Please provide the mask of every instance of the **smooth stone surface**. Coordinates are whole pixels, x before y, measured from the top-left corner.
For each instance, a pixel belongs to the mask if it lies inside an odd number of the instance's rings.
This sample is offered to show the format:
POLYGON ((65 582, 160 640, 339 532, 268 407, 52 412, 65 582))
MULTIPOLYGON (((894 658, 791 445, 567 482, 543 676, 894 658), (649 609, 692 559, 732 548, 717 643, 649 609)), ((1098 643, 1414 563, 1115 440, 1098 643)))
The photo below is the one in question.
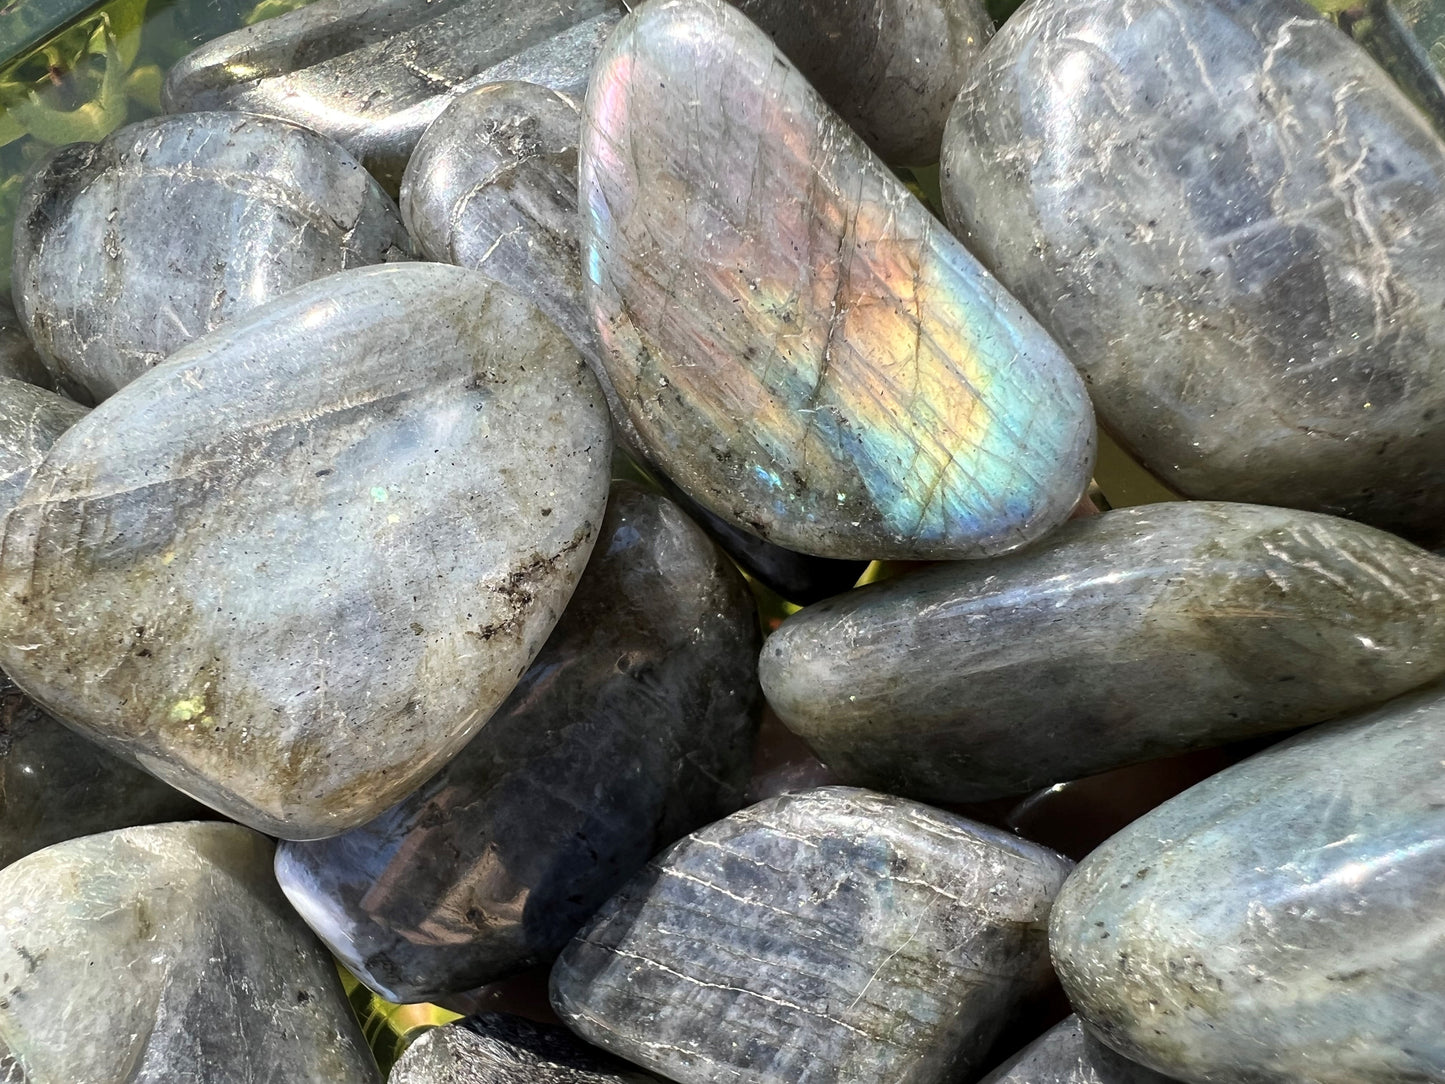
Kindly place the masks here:
POLYGON ((54 393, 19 379, 0 377, 0 515, 7 513, 17 502, 24 488, 52 445, 63 433, 87 414, 88 409, 54 393))
POLYGON ((1086 376, 1103 425, 1173 490, 1190 497, 1289 505, 1358 518, 1428 543, 1445 537, 1445 186, 1445 143, 1367 55, 1299 0, 1038 0, 1007 21, 958 98, 946 135, 942 182, 949 220, 961 237, 1054 334, 1086 376))
POLYGON ((164 779, 236 819, 283 838, 317 838, 365 823, 411 791, 461 749, 508 693, 550 632, 586 563, 605 502, 611 444, 602 394, 574 348, 535 308, 480 276, 454 268, 417 264, 355 270, 300 288, 194 344, 90 413, 57 442, 6 521, 0 557, 0 666, 47 708, 164 779))
POLYGON ((46 388, 53 388, 53 379, 27 336, 9 299, 0 296, 0 378, 18 379, 24 382, 46 388))
POLYGON ((744 804, 758 720, 756 661, 760 638, 755 607, 746 583, 701 531, 667 500, 629 483, 615 483, 594 556, 552 637, 491 721, 446 768, 394 808, 362 827, 323 842, 282 845, 277 858, 277 877, 294 906, 356 976, 391 1002, 434 1001, 553 959, 589 916, 661 847, 744 804))
POLYGON ((327 0, 212 40, 178 62, 168 74, 162 96, 167 110, 235 109, 286 117, 330 136, 356 155, 389 191, 396 192, 415 143, 455 97, 484 84, 517 79, 580 95, 585 90, 596 52, 621 15, 618 0, 442 0, 438 2, 327 0))
POLYGON ((588 290, 610 375, 653 459, 689 496, 735 524, 787 548, 820 556, 860 559, 974 557, 1016 548, 1064 521, 1082 493, 1093 458, 1093 421, 1083 386, 1061 351, 825 104, 761 31, 720 0, 659 0, 630 14, 602 51, 589 92, 580 158, 584 256, 588 290))
POLYGON ((648 1084, 657 1080, 584 1043, 563 1028, 504 1013, 486 1013, 422 1034, 394 1066, 387 1084, 648 1084))
POLYGON ((1018 793, 1133 763, 1315 723, 1382 702, 1445 674, 1445 561, 1394 536, 1350 521, 1287 509, 1205 502, 1173 502, 1120 510, 1074 521, 1026 552, 991 561, 934 566, 799 611, 767 641, 759 675, 772 708, 847 782, 936 801, 969 801, 1018 793))
POLYGON ((1370 1084, 1445 1079, 1445 797, 1439 767, 1445 759, 1445 692, 1437 685, 1370 713, 1309 731, 1214 776, 1137 821, 1092 854, 1069 879, 1053 911, 1052 955, 1069 999, 1098 1036, 1129 1057, 1184 1081, 1269 1084, 1370 1084))
POLYGON ((146 120, 120 129, 98 144, 72 144, 57 151, 29 176, 16 218, 13 287, 20 317, 62 391, 84 402, 100 402, 181 347, 289 289, 341 270, 405 257, 411 250, 396 207, 350 154, 329 140, 284 121, 229 113, 202 113, 146 120))
POLYGON ((272 843, 254 832, 232 824, 180 823, 123 830, 57 844, 0 871, 0 1077, 26 1084, 83 1084, 118 1081, 151 1084, 203 1081, 213 1084, 378 1084, 382 1080, 348 1005, 333 963, 285 902, 270 873, 272 843))
POLYGON ((1077 1016, 1070 1016, 983 1079, 979 1084, 1169 1084, 1171 1080, 1122 1057, 1087 1033, 1077 1016))
POLYGON ((846 788, 825 788, 767 800, 705 828, 665 851, 606 905, 560 957, 552 976, 552 1003, 566 1024, 588 1040, 681 1084, 820 1081, 942 1083, 966 1077, 1022 999, 1051 982, 1043 935, 1050 903, 1071 864, 1051 852, 970 821, 905 800, 846 788))

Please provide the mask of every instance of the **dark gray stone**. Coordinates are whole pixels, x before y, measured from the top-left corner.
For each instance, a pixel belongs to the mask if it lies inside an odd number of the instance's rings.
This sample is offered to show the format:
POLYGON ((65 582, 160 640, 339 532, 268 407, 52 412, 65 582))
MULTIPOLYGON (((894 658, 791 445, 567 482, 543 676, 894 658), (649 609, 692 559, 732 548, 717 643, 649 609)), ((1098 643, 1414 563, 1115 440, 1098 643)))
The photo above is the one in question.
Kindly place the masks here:
POLYGON ((1070 1016, 983 1079, 979 1084, 1171 1084, 1171 1080, 1122 1057, 1088 1033, 1077 1016, 1070 1016))
POLYGON ((766 642, 759 675, 773 709, 846 781, 935 801, 969 801, 1014 794, 1132 763, 1320 722, 1382 702, 1445 674, 1445 560, 1391 535, 1350 521, 1287 509, 1205 502, 1173 502, 1120 510, 1073 521, 1024 553, 988 561, 935 566, 858 590, 796 613, 766 642))
POLYGON ((1364 715, 1310 730, 1210 778, 1135 822, 1094 852, 1069 879, 1054 908, 1051 936, 1053 958, 1068 996, 1094 1033, 1128 1057, 1184 1081, 1262 1084, 1375 1084, 1445 1080, 1445 786, 1445 692, 1437 685, 1364 715))
POLYGON ((660 855, 606 905, 563 953, 552 973, 552 1004, 567 1025, 588 1040, 681 1084, 821 1081, 951 1083, 971 1072, 1023 998, 1051 982, 1043 941, 1049 906, 1071 864, 1055 854, 1006 834, 903 799, 843 788, 825 788, 766 800, 691 835, 660 855))
POLYGON ((605 502, 611 443, 601 391, 571 344, 533 306, 476 274, 430 263, 352 270, 300 288, 194 343, 96 409, 59 439, 6 520, 0 555, 0 666, 53 713, 202 801, 275 836, 312 839, 354 828, 396 803, 457 753, 500 704, 550 632, 586 563, 605 502))
POLYGON ((87 414, 87 409, 63 397, 19 379, 0 377, 0 517, 9 512, 50 448, 63 433, 87 414))
POLYGON ((564 1028, 537 1023, 508 1013, 483 1013, 424 1034, 411 1046, 393 1068, 387 1084, 653 1084, 656 1080, 576 1038, 564 1028))
POLYGON ((293 287, 341 270, 406 256, 410 247, 396 207, 348 152, 315 133, 275 119, 227 113, 204 113, 146 120, 120 129, 98 144, 76 143, 54 152, 27 180, 16 219, 13 287, 20 317, 62 390, 85 403, 101 401, 181 347, 293 287))
POLYGON ((48 389, 54 387, 54 381, 25 332, 9 299, 0 296, 0 378, 16 379, 48 389))
POLYGON ((525 968, 550 962, 588 917, 660 848, 744 803, 760 703, 755 675, 759 637, 755 607, 745 582, 700 530, 665 499, 628 483, 615 483, 596 551, 558 627, 501 709, 451 764, 401 803, 361 828, 322 842, 284 845, 277 854, 277 875, 294 906, 358 978, 391 1001, 427 1001, 470 990, 525 968))
POLYGON ((1104 426, 1172 489, 1189 497, 1281 504, 1358 518, 1428 543, 1445 536, 1445 174, 1445 143, 1370 57, 1300 0, 1035 0, 1004 25, 958 98, 946 135, 942 182, 949 222, 1008 288, 1029 306, 1084 372, 1104 426))

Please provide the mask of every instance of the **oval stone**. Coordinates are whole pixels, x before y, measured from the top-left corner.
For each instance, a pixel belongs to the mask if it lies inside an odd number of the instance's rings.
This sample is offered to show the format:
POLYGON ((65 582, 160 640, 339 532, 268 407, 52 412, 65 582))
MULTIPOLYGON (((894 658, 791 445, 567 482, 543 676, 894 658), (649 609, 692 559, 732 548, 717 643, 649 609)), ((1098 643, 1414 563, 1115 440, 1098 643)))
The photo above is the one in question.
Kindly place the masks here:
POLYGON ((766 643, 759 676, 772 707, 845 781, 939 801, 973 801, 1017 793, 1132 763, 1314 723, 1382 702, 1445 674, 1445 560, 1379 530, 1341 519, 1287 509, 1208 502, 1174 502, 1124 509, 1073 521, 1029 551, 986 562, 939 565, 848 593, 792 615, 766 643))
POLYGON ((1190 497, 1281 504, 1358 518, 1427 543, 1445 537, 1445 171, 1445 142, 1365 53, 1300 0, 1140 0, 1038 0, 1007 21, 959 96, 946 134, 942 185, 951 226, 1057 338, 1086 376, 1103 425, 1173 490, 1190 497))
POLYGON ((666 0, 638 8, 607 42, 590 87, 580 161, 587 286, 610 375, 654 461, 700 504, 768 540, 806 553, 841 558, 955 558, 1001 552, 1029 542, 1065 520, 1083 490, 1093 458, 1093 417, 1079 377, 1050 338, 851 132, 761 31, 720 0, 666 0))
POLYGON ((486 1012, 425 1033, 408 1048, 393 1068, 387 1084, 655 1084, 656 1078, 639 1071, 576 1038, 564 1028, 536 1022, 506 1013, 486 1012))
POLYGON ((279 120, 228 113, 202 113, 146 120, 120 129, 98 144, 72 144, 57 151, 28 178, 15 223, 14 290, 20 317, 62 390, 87 403, 104 399, 182 346, 292 288, 336 271, 406 256, 410 245, 395 206, 348 152, 316 133, 279 120))
POLYGON ((49 449, 60 436, 88 413, 87 408, 61 396, 19 379, 0 377, 0 517, 12 508, 49 449))
POLYGON ((982 1080, 978 1084, 1170 1084, 1170 1079, 1125 1059, 1089 1034, 1077 1016, 1071 1016, 1047 1032, 982 1080))
POLYGON ((548 635, 586 563, 605 504, 610 441, 602 392, 569 342, 535 308, 479 275, 431 264, 360 269, 302 287, 193 344, 95 410, 58 441, 5 522, 0 561, 0 666, 55 714, 225 814, 283 838, 314 838, 344 831, 378 815, 438 770, 495 711, 548 635))
POLYGON ((1097 1034, 1126 1056, 1183 1081, 1200 1082, 1247 1080, 1259 1084, 1366 1084, 1445 1080, 1445 793, 1440 766, 1445 759, 1445 694, 1438 685, 1363 715, 1312 730, 1213 776, 1134 823, 1090 856, 1069 879, 1054 909, 1050 944, 1059 976, 1075 1008, 1097 1034))

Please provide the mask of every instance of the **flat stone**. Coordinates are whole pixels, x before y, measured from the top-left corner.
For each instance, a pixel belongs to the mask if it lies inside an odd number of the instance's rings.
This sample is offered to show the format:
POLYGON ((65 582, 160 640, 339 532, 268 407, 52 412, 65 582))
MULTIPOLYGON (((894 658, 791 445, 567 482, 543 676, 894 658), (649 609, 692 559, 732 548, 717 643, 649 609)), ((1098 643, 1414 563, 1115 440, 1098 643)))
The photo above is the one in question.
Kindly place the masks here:
POLYGON ((1170 1079, 1125 1059, 1089 1034, 1077 1016, 1069 1016, 984 1079, 979 1084, 1170 1084, 1170 1079))
POLYGON ((1083 489, 1093 458, 1093 421, 1082 383, 1058 347, 840 120, 760 30, 722 0, 664 0, 638 8, 607 42, 594 73, 580 155, 584 264, 609 374, 651 456, 688 495, 736 525, 792 550, 836 558, 950 558, 1002 552, 1035 539, 1067 518, 1083 489))
POLYGON ((538 0, 523 5, 510 0, 324 0, 295 11, 214 39, 178 62, 168 73, 162 96, 168 112, 199 109, 241 110, 285 117, 332 137, 361 159, 388 191, 396 193, 415 143, 455 97, 484 84, 518 79, 579 95, 585 90, 596 52, 621 15, 617 0, 538 0))
POLYGON ((146 120, 120 129, 98 144, 74 143, 53 153, 28 179, 16 217, 14 287, 20 318, 62 391, 86 403, 101 401, 187 343, 292 288, 337 271, 406 256, 410 248, 397 209, 351 155, 328 139, 283 121, 228 113, 204 113, 146 120))
POLYGON ((1071 864, 1051 852, 984 826, 898 798, 845 788, 825 788, 766 800, 693 834, 658 856, 606 905, 565 951, 552 971, 552 1002, 565 1024, 588 1040, 680 1084, 823 1081, 941 1083, 966 1078, 1023 998, 1051 982, 1043 934, 1051 901, 1071 864))
POLYGON ((271 842, 241 826, 216 823, 179 823, 126 829, 62 843, 29 856, 0 872, 0 1076, 27 1084, 114 1081, 156 1084, 203 1080, 212 1084, 379 1084, 382 1080, 348 1005, 333 963, 287 905, 270 874, 271 842))
POLYGON ((1139 0, 1041 0, 1007 21, 959 96, 946 136, 942 182, 949 221, 969 246, 1045 324, 1085 374, 1103 425, 1173 490, 1189 497, 1288 505, 1357 518, 1435 545, 1445 532, 1445 275, 1445 142, 1365 53, 1299 0, 1139 0))
POLYGON ((1127 827, 1091 855, 1069 879, 1054 909, 1050 943, 1058 974, 1074 1007, 1100 1038, 1130 1058, 1186 1082, 1247 1081, 1257 1084, 1372 1084, 1445 1079, 1445 910, 1440 867, 1445 820, 1440 764, 1445 758, 1445 694, 1438 685, 1364 715, 1313 729, 1210 778, 1127 827))
POLYGON ((54 393, 19 379, 0 377, 0 515, 7 513, 15 504, 24 488, 54 442, 68 429, 88 413, 87 408, 54 393))
POLYGON ((569 342, 530 304, 472 272, 421 264, 359 269, 300 288, 197 342, 98 407, 57 441, 6 521, 0 557, 0 666, 53 713, 207 804, 274 836, 312 838, 343 832, 378 815, 442 767, 498 707, 551 631, 587 560, 605 503, 610 444, 602 392, 569 342))
POLYGON ((1320 722, 1382 702, 1445 674, 1445 560, 1379 530, 1341 519, 1293 510, 1209 502, 1173 502, 1120 510, 1073 521, 1029 551, 995 560, 935 566, 858 590, 795 614, 767 641, 759 676, 773 709, 846 781, 935 801, 972 801, 1018 793, 1133 763, 1320 722))
POLYGON ((460 754, 415 793, 368 824, 330 840, 283 845, 277 856, 277 877, 294 906, 356 976, 391 1002, 433 1001, 551 961, 594 911, 661 847, 744 804, 758 719, 756 661, 760 638, 754 601, 741 575, 673 504, 630 483, 615 483, 595 553, 559 625, 502 708, 460 754))
POLYGON ((0 296, 0 378, 16 379, 45 388, 53 388, 53 379, 27 336, 9 299, 0 296))
POLYGON ((387 1084, 652 1084, 657 1080, 582 1042, 562 1027, 538 1023, 507 1013, 483 1013, 421 1035, 394 1066, 387 1084))

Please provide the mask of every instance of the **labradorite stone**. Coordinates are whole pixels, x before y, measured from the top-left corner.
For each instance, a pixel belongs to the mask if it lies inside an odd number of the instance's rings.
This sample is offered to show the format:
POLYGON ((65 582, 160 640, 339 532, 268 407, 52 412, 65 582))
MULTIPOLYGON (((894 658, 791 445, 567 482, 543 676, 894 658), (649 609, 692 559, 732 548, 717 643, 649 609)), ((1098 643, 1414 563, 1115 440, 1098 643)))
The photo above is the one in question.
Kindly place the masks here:
POLYGON ((502 708, 451 763, 410 797, 363 827, 321 842, 282 845, 276 861, 280 884, 299 912, 356 976, 391 1001, 428 1001, 473 989, 528 967, 550 962, 588 917, 663 845, 743 805, 757 723, 756 659, 759 640, 756 612, 747 584, 700 530, 667 500, 629 483, 615 483, 594 556, 553 635, 502 708))
POLYGON ((352 1015, 332 961, 285 902, 270 873, 272 842, 233 823, 174 823, 121 830, 62 843, 30 855, 0 872, 0 1070, 25 1084, 123 1081, 150 1084, 196 1081, 235 1084, 379 1084, 382 1079, 352 1015))
POLYGON ((16 218, 14 288, 20 318, 62 390, 86 403, 102 400, 189 342, 288 290, 330 273, 404 256, 410 248, 396 208, 350 154, 326 138, 284 121, 229 113, 200 113, 144 121, 122 128, 97 144, 72 144, 53 153, 28 179, 16 218))
POLYGON ((1051 900, 1070 866, 1064 858, 1015 837, 903 799, 844 788, 826 788, 772 798, 702 829, 665 851, 614 896, 562 954, 552 973, 552 1003, 565 1024, 590 1041, 680 1084, 822 1080, 948 1084, 968 1076, 1023 998, 1051 981, 1043 940, 1051 900))
POLYGON ((17 502, 22 491, 56 439, 89 412, 85 408, 68 399, 19 379, 0 377, 0 516, 6 514, 17 502))
POLYGON ((720 0, 663 0, 629 14, 602 50, 590 89, 580 155, 583 259, 609 374, 652 458, 690 497, 744 529, 793 550, 837 558, 948 558, 998 553, 1029 542, 1065 520, 1080 496, 1093 459, 1093 421, 1081 382, 1057 345, 877 159, 755 25, 720 0))
POLYGON ((8 298, 0 297, 0 378, 16 379, 45 388, 53 388, 54 381, 25 333, 13 306, 8 298))
POLYGON ((639 1071, 576 1038, 568 1030, 505 1013, 486 1012, 422 1034, 394 1066, 387 1084, 654 1084, 656 1078, 639 1071))
POLYGON ((1095 851, 1069 879, 1054 909, 1050 947, 1070 1002, 1098 1036, 1132 1059, 1187 1082, 1249 1081, 1253 1084, 1368 1084, 1445 1080, 1445 880, 1442 875, 1445 799, 1440 767, 1445 758, 1445 693, 1437 685, 1360 716, 1319 727, 1223 771, 1141 818, 1095 851))
POLYGON ((1020 10, 995 37, 958 98, 946 135, 942 183, 950 224, 1056 337, 1086 376, 1103 425, 1174 491, 1190 497, 1287 505, 1357 518, 1432 544, 1445 536, 1445 159, 1445 142, 1370 57, 1300 0, 1039 0, 1020 10))
POLYGON ((1288 509, 1206 502, 1173 502, 1120 510, 1072 521, 1040 544, 1022 553, 984 562, 941 565, 903 575, 803 610, 787 620, 765 645, 759 676, 773 709, 846 781, 939 801, 972 801, 1025 791, 1132 763, 1315 723, 1384 701, 1445 674, 1445 561, 1387 533, 1351 521, 1288 509))
POLYGON ((87 415, 57 441, 6 521, 0 560, 0 665, 49 710, 171 783, 234 818, 284 838, 318 838, 365 823, 412 790, 460 750, 507 694, 550 632, 587 560, 604 506, 611 443, 601 392, 571 344, 533 306, 472 272, 420 263, 352 271, 300 288, 191 345, 87 415))
POLYGON ((985 1078, 979 1084, 1170 1084, 1172 1080, 1124 1058, 1089 1034, 1077 1016, 1071 1016, 1047 1032, 985 1078))

